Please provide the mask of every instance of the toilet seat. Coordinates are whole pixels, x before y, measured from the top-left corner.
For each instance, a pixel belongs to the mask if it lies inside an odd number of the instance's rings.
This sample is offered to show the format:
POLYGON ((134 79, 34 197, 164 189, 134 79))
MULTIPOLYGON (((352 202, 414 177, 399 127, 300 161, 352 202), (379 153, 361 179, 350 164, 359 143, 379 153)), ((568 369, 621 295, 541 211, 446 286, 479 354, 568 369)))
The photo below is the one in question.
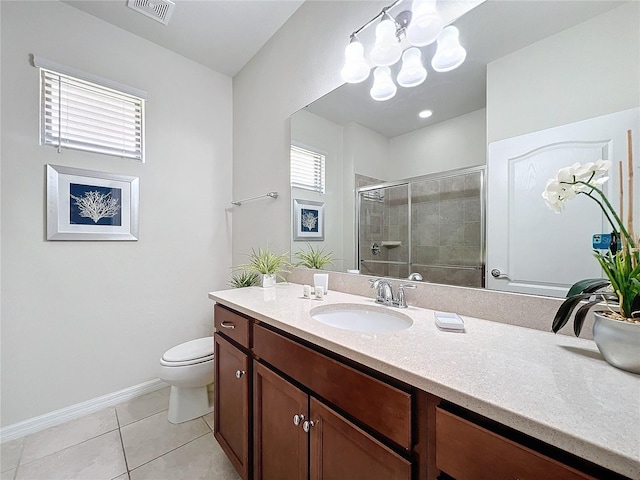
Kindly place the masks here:
POLYGON ((186 366, 201 363, 208 361, 213 360, 214 356, 214 346, 213 337, 206 337, 197 339, 180 344, 166 351, 163 355, 160 360, 161 365, 171 367, 186 366))

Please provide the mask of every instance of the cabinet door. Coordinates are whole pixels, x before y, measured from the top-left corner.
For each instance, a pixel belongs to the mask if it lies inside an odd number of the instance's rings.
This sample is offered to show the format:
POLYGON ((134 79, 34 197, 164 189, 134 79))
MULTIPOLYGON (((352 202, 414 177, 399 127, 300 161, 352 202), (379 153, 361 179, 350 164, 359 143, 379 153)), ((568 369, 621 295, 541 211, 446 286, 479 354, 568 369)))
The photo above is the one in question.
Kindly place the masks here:
POLYGON ((243 480, 249 480, 249 447, 250 417, 250 359, 247 355, 216 333, 214 337, 215 349, 215 418, 214 433, 216 438, 243 480))
POLYGON ((303 431, 302 424, 308 417, 308 395, 261 364, 254 362, 254 472, 255 480, 302 480, 308 478, 308 435, 303 431))
POLYGON ((411 463, 341 416, 311 396, 310 405, 310 410, 312 425, 310 429, 311 438, 310 461, 310 480, 340 480, 346 479, 353 480, 410 480, 412 473, 411 463))

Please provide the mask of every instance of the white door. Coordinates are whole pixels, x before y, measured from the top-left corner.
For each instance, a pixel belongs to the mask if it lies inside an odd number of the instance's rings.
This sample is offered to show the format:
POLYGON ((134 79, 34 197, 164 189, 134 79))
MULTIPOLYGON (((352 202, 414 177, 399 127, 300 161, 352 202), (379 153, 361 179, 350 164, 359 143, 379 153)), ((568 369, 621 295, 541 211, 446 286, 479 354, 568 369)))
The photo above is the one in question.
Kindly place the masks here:
POLYGON ((593 255, 592 236, 598 233, 610 233, 612 229, 593 200, 581 195, 567 202, 565 210, 558 214, 549 209, 541 195, 548 179, 555 177, 559 169, 577 162, 583 163, 603 159, 613 161, 609 180, 603 188, 613 205, 617 205, 618 191, 618 161, 623 160, 626 172, 627 146, 627 130, 632 130, 635 166, 634 177, 635 183, 636 213, 640 189, 639 127, 640 108, 628 110, 492 143, 489 145, 487 175, 487 243, 486 284, 488 289, 564 297, 572 284, 581 279, 602 277, 603 273, 593 255))

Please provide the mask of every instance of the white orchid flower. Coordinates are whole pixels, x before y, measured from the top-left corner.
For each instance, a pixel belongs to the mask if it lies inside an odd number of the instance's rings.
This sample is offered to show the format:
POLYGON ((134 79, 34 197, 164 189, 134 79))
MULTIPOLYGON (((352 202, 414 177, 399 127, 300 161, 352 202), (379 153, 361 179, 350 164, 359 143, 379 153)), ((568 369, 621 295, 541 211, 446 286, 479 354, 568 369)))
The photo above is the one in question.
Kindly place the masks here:
POLYGON ((607 160, 598 160, 595 162, 589 162, 584 164, 576 163, 567 167, 561 168, 555 178, 550 179, 547 183, 545 190, 542 194, 549 208, 558 213, 562 212, 564 208, 564 202, 574 198, 580 193, 587 193, 594 187, 598 187, 608 181, 607 173, 612 163, 607 160))

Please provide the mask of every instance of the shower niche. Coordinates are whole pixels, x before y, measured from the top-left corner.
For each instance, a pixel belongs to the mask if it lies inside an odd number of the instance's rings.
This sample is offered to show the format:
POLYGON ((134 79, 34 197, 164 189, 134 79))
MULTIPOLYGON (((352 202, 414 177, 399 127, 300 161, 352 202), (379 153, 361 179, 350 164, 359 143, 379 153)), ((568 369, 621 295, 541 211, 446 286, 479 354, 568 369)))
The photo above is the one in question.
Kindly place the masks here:
POLYGON ((356 213, 358 229, 358 263, 361 273, 376 276, 407 278, 412 274, 418 274, 427 282, 473 287, 484 287, 485 197, 485 167, 475 167, 392 182, 386 182, 358 175, 356 179, 357 191, 356 213))

